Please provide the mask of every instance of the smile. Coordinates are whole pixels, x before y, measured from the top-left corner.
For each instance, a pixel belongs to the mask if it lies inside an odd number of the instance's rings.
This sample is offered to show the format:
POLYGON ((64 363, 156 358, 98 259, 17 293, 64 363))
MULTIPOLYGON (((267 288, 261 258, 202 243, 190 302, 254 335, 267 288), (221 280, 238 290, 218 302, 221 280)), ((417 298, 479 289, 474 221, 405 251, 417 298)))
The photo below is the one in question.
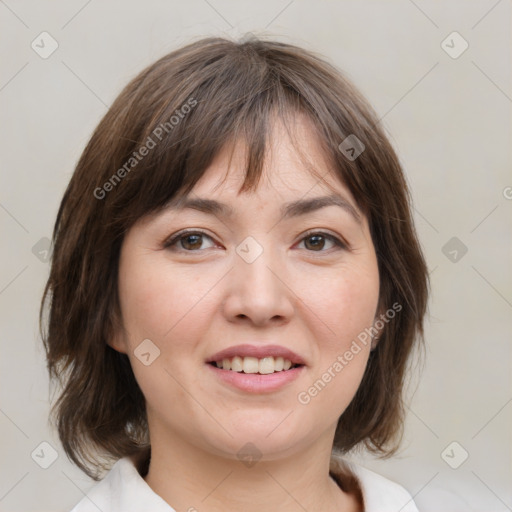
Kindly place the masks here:
POLYGON ((272 356, 261 358, 235 356, 231 358, 224 358, 220 361, 216 361, 209 363, 219 368, 224 370, 248 374, 257 374, 266 375, 278 372, 286 371, 303 365, 294 364, 288 359, 281 357, 272 357, 272 356))

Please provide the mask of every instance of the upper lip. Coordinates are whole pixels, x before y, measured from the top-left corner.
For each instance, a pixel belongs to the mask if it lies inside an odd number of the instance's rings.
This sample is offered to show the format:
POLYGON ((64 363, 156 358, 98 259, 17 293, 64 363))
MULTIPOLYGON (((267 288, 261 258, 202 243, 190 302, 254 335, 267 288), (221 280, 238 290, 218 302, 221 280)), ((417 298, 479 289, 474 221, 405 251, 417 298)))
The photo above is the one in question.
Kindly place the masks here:
POLYGON ((281 357, 289 360, 294 364, 306 365, 306 364, 303 358, 291 350, 282 346, 274 345, 260 345, 242 344, 227 348, 216 353, 207 360, 207 363, 220 361, 238 356, 243 357, 255 357, 259 359, 266 357, 281 357))

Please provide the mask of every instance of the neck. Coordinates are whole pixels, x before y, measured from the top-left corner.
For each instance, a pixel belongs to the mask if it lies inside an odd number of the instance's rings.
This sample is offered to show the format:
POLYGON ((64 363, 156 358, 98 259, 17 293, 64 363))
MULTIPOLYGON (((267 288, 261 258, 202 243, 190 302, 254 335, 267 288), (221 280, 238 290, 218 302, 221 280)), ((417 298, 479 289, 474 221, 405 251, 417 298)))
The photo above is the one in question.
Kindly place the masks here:
POLYGON ((313 445, 293 455, 268 461, 261 460, 251 464, 213 454, 181 440, 175 441, 169 436, 163 437, 153 430, 151 442, 151 457, 148 474, 143 478, 153 491, 176 510, 210 512, 243 510, 247 512, 260 512, 265 509, 295 512, 301 508, 305 510, 321 510, 327 512, 358 512, 362 510, 355 494, 343 491, 329 474, 332 439, 320 439, 313 445))

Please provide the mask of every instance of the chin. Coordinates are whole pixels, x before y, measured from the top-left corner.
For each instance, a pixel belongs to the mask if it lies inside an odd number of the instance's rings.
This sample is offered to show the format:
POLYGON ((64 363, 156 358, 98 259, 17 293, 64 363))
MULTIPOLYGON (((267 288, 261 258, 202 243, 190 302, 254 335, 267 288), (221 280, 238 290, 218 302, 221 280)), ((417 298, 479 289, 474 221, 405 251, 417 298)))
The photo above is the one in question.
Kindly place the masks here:
MULTIPOLYGON (((209 440, 210 450, 217 455, 232 459, 236 458, 243 462, 244 457, 269 461, 291 455, 302 450, 309 442, 313 442, 316 437, 312 432, 307 430, 307 426, 304 422, 300 425, 296 424, 297 418, 292 419, 294 412, 281 410, 269 414, 243 411, 243 418, 239 417, 234 421, 230 421, 228 431, 232 434, 232 438, 226 433, 209 440)), ((206 435, 203 439, 208 443, 206 435)))

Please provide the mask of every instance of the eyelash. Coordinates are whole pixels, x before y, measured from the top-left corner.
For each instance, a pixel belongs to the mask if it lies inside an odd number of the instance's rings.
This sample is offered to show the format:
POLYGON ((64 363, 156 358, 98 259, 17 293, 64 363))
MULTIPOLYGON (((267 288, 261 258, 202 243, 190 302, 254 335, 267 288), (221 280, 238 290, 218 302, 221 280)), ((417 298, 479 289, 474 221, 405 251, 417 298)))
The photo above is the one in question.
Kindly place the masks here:
MULTIPOLYGON (((172 248, 181 240, 191 235, 203 235, 213 240, 212 237, 205 232, 200 230, 186 230, 177 233, 165 241, 163 247, 166 249, 177 250, 172 248)), ((319 231, 308 231, 303 237, 300 242, 315 235, 320 236, 333 242, 337 250, 348 249, 348 245, 335 236, 325 232, 319 231)), ((201 252, 201 250, 192 250, 180 249, 184 252, 194 253, 195 252, 201 252)), ((319 251, 307 251, 313 253, 317 252, 320 253, 329 252, 329 250, 326 251, 323 250, 319 251)))

